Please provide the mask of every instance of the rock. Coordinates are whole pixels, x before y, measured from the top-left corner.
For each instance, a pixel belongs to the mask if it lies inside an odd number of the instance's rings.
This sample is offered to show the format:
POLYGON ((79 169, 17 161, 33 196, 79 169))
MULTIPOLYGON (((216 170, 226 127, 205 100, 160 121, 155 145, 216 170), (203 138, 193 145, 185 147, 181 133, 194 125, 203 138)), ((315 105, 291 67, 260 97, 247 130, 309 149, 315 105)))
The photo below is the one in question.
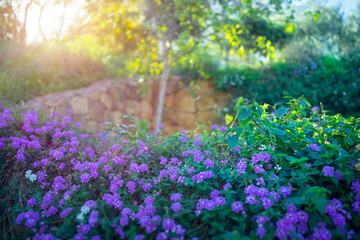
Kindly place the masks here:
POLYGON ((70 101, 71 108, 74 113, 79 114, 86 114, 89 110, 89 104, 88 99, 84 96, 79 96, 72 98, 70 101))
POLYGON ((143 119, 151 119, 151 118, 153 115, 154 109, 156 112, 156 106, 151 105, 148 101, 143 100, 141 101, 140 112, 140 118, 143 119))
POLYGON ((200 111, 204 111, 213 109, 214 105, 215 105, 215 101, 212 95, 208 94, 204 95, 200 95, 198 100, 195 102, 197 107, 197 110, 200 111))
POLYGON ((195 113, 177 112, 176 113, 177 118, 178 122, 178 125, 183 126, 186 128, 195 128, 195 122, 197 121, 195 113))
MULTIPOLYGON (((178 125, 178 119, 176 115, 176 111, 173 110, 173 109, 165 107, 163 110, 162 121, 164 126, 165 125, 178 125)), ((154 124, 156 120, 156 116, 154 116, 154 124)), ((152 125, 155 127, 155 124, 152 125)))
POLYGON ((213 111, 200 111, 196 113, 196 120, 198 123, 202 123, 206 124, 210 122, 211 124, 215 124, 218 121, 217 116, 217 112, 213 111))
POLYGON ((127 100, 125 106, 125 113, 131 113, 135 118, 135 116, 138 117, 140 116, 140 103, 138 101, 134 100, 127 100))
POLYGON ((173 105, 174 110, 181 112, 196 112, 196 106, 194 101, 190 101, 194 98, 193 97, 189 91, 181 90, 183 91, 179 91, 175 96, 174 103, 174 107, 173 105))
POLYGON ((91 120, 84 123, 85 128, 89 131, 93 133, 97 133, 101 132, 103 127, 102 124, 99 123, 95 121, 91 121, 91 120))
POLYGON ((89 118, 96 121, 97 122, 101 122, 101 123, 105 121, 105 110, 106 110, 104 105, 100 102, 95 101, 91 101, 90 103, 89 112, 89 118))
POLYGON ((100 96, 100 100, 104 105, 107 109, 111 110, 115 109, 115 106, 116 104, 113 98, 115 97, 113 96, 112 96, 106 92, 102 92, 100 96))

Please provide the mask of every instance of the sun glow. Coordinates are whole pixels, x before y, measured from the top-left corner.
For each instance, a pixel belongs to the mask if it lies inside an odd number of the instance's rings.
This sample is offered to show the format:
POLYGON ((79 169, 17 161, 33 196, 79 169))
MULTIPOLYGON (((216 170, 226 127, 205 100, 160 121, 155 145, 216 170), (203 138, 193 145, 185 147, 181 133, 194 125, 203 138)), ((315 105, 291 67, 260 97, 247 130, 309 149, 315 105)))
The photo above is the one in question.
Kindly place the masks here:
POLYGON ((41 42, 45 40, 49 40, 55 38, 62 38, 66 33, 70 25, 74 23, 78 18, 84 15, 84 6, 85 2, 83 0, 79 0, 75 1, 71 4, 64 6, 64 4, 54 4, 54 1, 42 0, 38 4, 34 4, 29 8, 27 20, 26 24, 27 36, 27 43, 41 42), (40 11, 43 6, 42 12, 40 11))

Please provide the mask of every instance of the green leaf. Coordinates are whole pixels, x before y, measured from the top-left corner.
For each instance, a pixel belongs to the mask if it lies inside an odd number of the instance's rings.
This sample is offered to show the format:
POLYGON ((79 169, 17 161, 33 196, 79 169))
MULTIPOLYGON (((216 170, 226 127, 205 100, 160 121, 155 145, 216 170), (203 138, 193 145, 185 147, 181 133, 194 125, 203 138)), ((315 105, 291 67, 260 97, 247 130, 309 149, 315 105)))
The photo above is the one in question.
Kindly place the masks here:
POLYGON ((328 200, 326 198, 320 197, 318 199, 317 197, 314 201, 316 208, 321 214, 324 214, 324 210, 325 211, 328 200))
POLYGON ((313 166, 318 166, 327 164, 326 160, 324 159, 320 159, 316 160, 313 164, 313 166))
POLYGON ((281 109, 280 107, 277 111, 277 116, 279 117, 285 115, 289 110, 289 108, 283 107, 281 109))
POLYGON ((278 129, 274 129, 273 131, 275 135, 282 135, 282 136, 287 134, 287 132, 283 130, 278 129))
POLYGON ((302 198, 303 197, 291 197, 293 198, 289 198, 288 201, 289 206, 290 204, 299 205, 308 204, 308 201, 307 200, 302 198))
POLYGON ((332 127, 328 128, 327 127, 324 131, 324 133, 328 133, 333 131, 335 129, 332 127))
POLYGON ((335 187, 338 187, 339 181, 340 180, 336 177, 331 177, 331 181, 337 186, 335 187))
POLYGON ((241 108, 241 109, 239 113, 239 120, 242 121, 249 119, 251 115, 251 111, 246 107, 245 107, 241 108))
POLYGON ((228 144, 231 149, 234 149, 238 144, 238 137, 235 135, 234 135, 228 138, 228 144))

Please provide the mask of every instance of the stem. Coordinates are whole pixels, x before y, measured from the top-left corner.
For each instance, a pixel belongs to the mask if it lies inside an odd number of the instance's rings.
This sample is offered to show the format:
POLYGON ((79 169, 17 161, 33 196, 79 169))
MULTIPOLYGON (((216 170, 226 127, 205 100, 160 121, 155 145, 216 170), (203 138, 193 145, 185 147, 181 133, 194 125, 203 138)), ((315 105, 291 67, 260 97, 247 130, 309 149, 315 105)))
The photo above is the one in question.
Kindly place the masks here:
POLYGON ((167 83, 170 73, 170 68, 171 66, 168 61, 168 56, 169 50, 170 49, 166 48, 164 50, 164 68, 162 74, 161 82, 161 86, 159 95, 158 102, 156 118, 156 129, 157 133, 161 133, 160 132, 159 124, 160 126, 162 121, 162 116, 164 101, 167 83))

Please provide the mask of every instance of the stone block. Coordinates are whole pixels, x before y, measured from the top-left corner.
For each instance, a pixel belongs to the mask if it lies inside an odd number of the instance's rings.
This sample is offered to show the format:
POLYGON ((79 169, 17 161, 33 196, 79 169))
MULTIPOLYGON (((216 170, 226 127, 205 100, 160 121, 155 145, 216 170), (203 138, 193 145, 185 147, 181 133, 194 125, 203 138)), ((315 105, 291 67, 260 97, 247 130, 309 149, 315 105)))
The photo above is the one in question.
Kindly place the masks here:
POLYGON ((100 96, 100 100, 105 107, 109 110, 111 110, 115 109, 115 105, 116 105, 115 101, 114 96, 111 95, 107 92, 101 92, 100 96))
POLYGON ((125 111, 123 112, 127 113, 131 113, 133 117, 139 117, 140 115, 140 102, 135 100, 127 100, 125 106, 125 111))
POLYGON ((138 92, 138 87, 132 83, 125 85, 126 86, 125 91, 126 97, 127 99, 138 100, 141 98, 140 94, 138 92))
POLYGON ((196 102, 197 110, 200 111, 206 111, 212 109, 213 109, 214 105, 215 105, 215 101, 212 95, 213 94, 203 94, 205 95, 200 95, 198 100, 196 102))
POLYGON ((99 123, 95 121, 86 121, 88 122, 84 123, 85 129, 93 133, 97 133, 101 132, 103 127, 102 124, 99 123))
POLYGON ((77 114, 86 114, 89 110, 89 103, 88 99, 84 96, 79 96, 71 99, 70 103, 72 111, 77 114))
MULTIPOLYGON (((165 126, 176 125, 178 125, 178 119, 176 115, 176 111, 170 108, 165 107, 163 110, 162 120, 162 124, 165 126)), ((152 121, 154 122, 153 127, 155 127, 156 117, 157 116, 154 116, 154 120, 152 121)), ((156 114, 156 110, 155 113, 154 115, 156 114)))
POLYGON ((213 111, 200 111, 196 113, 196 121, 199 123, 203 123, 205 124, 211 122, 209 123, 214 124, 218 121, 217 116, 217 112, 213 111))
POLYGON ((89 118, 96 121, 97 122, 101 122, 101 123, 105 121, 105 110, 106 110, 104 105, 100 102, 95 101, 91 101, 90 103, 89 110, 89 118))
POLYGON ((196 116, 196 114, 194 113, 180 112, 176 112, 177 119, 178 121, 178 125, 187 128, 195 128, 195 122, 197 121, 196 116))
POLYGON ((189 91, 181 90, 183 91, 180 91, 175 95, 174 104, 173 108, 177 111, 182 112, 196 112, 196 106, 194 101, 192 101, 193 99, 193 97, 189 91))
POLYGON ((140 111, 140 118, 143 119, 151 119, 153 115, 154 112, 156 112, 156 106, 152 105, 147 101, 146 100, 142 100, 141 102, 140 111))

